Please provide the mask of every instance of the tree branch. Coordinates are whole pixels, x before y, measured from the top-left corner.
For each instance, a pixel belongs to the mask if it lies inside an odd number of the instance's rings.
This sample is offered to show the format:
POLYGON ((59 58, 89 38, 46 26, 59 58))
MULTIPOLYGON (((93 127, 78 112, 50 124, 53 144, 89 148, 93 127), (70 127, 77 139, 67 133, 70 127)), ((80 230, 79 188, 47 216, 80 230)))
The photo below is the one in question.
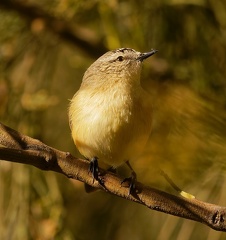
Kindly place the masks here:
POLYGON ((88 161, 74 157, 70 153, 57 150, 46 145, 38 140, 28 137, 0 123, 0 144, 5 147, 0 147, 0 159, 8 161, 31 165, 43 170, 58 172, 66 176, 83 182, 110 193, 134 202, 139 203, 151 209, 169 214, 203 223, 216 230, 221 231, 226 231, 226 224, 225 220, 226 216, 226 207, 223 207, 203 202, 196 199, 188 199, 181 197, 172 195, 167 193, 144 185, 138 182, 136 184, 136 190, 134 194, 128 196, 128 187, 121 185, 122 178, 112 173, 101 170, 101 175, 104 180, 104 186, 102 186, 96 181, 92 177, 88 171, 89 165, 88 161))
POLYGON ((99 57, 102 54, 108 51, 104 45, 102 41, 98 41, 94 42, 90 41, 80 34, 77 33, 75 26, 71 23, 63 19, 60 19, 56 17, 51 15, 47 12, 37 5, 33 5, 29 4, 25 1, 15 0, 0 0, 0 8, 6 9, 8 11, 14 11, 21 15, 25 19, 30 23, 31 22, 36 19, 40 19, 44 22, 46 29, 51 32, 60 37, 60 38, 77 46, 89 55, 93 56, 95 58, 99 57))

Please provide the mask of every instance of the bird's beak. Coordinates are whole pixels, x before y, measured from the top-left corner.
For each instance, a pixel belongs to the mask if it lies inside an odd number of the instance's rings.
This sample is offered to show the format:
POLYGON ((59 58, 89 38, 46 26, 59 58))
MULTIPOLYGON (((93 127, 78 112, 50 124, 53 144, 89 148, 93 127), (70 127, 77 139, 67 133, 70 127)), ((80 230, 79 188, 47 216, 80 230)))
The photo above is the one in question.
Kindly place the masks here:
POLYGON ((149 52, 145 53, 141 53, 139 57, 138 56, 137 60, 142 61, 153 55, 157 52, 159 51, 154 49, 153 49, 149 52))

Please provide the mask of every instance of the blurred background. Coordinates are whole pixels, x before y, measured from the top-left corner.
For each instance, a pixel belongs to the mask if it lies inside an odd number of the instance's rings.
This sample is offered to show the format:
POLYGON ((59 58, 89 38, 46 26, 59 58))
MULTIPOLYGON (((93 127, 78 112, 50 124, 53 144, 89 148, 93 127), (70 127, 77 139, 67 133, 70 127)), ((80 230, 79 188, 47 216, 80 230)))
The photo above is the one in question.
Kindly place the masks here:
MULTIPOLYGON (((1 0, 0 5, 0 121, 5 124, 27 135, 39 139, 48 145, 64 151, 69 151, 76 156, 80 156, 71 139, 67 113, 69 101, 80 85, 84 72, 92 62, 106 51, 121 47, 130 47, 142 52, 149 51, 153 48, 158 49, 158 53, 144 63, 142 75, 142 85, 150 94, 153 103, 154 121, 152 135, 143 155, 135 162, 131 163, 138 174, 138 180, 153 187, 172 193, 177 194, 159 173, 159 168, 165 171, 178 186, 203 201, 226 206, 226 171, 226 111, 226 2, 222 0, 145 0, 141 1, 111 0, 49 0, 41 1, 33 0, 19 1, 1 0)), ((145 239, 209 239, 214 240, 226 238, 225 233, 217 232, 204 225, 153 211, 139 205, 100 191, 92 194, 85 193, 82 183, 68 179, 56 173, 42 171, 33 167, 0 161, 0 239, 32 239, 43 240, 52 239, 79 240, 100 239, 130 240, 145 239)))

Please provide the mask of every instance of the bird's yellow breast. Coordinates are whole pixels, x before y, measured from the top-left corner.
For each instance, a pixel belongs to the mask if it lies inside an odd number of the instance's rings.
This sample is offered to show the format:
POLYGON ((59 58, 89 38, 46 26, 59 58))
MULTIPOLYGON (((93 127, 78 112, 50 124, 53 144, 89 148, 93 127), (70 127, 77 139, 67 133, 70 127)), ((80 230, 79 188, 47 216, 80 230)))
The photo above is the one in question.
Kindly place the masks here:
POLYGON ((140 87, 133 93, 124 88, 124 86, 115 85, 110 87, 104 91, 90 88, 81 89, 76 93, 71 102, 69 113, 73 140, 81 154, 90 159, 94 157, 98 157, 100 165, 102 162, 110 166, 116 167, 128 160, 131 160, 137 157, 142 151, 149 137, 151 129, 151 109, 147 102, 147 96, 143 89, 140 87))

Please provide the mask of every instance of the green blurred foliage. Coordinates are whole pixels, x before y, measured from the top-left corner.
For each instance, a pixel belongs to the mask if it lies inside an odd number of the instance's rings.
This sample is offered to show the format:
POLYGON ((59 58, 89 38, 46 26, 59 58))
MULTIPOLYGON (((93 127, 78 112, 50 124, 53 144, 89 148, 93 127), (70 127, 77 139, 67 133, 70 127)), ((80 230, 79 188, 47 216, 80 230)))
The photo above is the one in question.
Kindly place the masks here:
MULTIPOLYGON (((142 85, 149 92, 153 102, 154 114, 153 133, 143 156, 132 164, 138 175, 139 181, 175 194, 159 173, 158 168, 162 168, 182 189, 193 194, 199 199, 221 205, 226 205, 225 187, 226 101, 226 2, 222 0, 199 0, 195 1, 175 0, 132 1, 112 0, 108 1, 98 0, 85 1, 79 0, 43 1, 31 0, 26 3, 34 4, 47 11, 51 15, 70 22, 81 37, 91 43, 99 41, 107 48, 130 47, 140 51, 147 51, 154 47, 160 52, 144 63, 142 85)), ((81 183, 69 180, 55 173, 45 172, 26 166, 0 161, 0 239, 132 239, 225 239, 225 233, 216 232, 201 224, 155 212, 138 205, 101 192, 86 194, 81 183)), ((71 138, 67 115, 69 100, 79 87, 83 74, 89 65, 95 60, 91 54, 83 49, 68 43, 46 30, 44 22, 40 19, 28 22, 17 13, 0 9, 0 121, 25 134, 39 139, 52 147, 71 152, 79 157, 71 138)))

